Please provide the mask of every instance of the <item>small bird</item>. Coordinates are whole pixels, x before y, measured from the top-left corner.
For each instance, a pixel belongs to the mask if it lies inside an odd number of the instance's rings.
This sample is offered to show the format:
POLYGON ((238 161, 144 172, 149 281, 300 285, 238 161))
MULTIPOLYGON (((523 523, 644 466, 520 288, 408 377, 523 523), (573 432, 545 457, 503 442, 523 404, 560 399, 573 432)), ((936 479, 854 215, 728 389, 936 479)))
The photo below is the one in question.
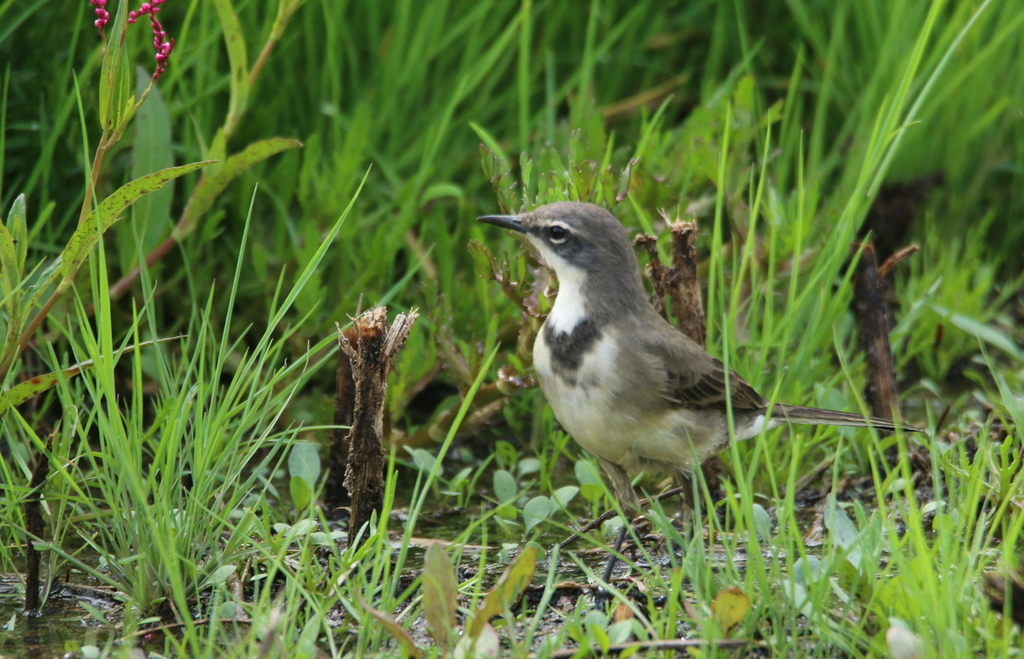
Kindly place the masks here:
POLYGON ((533 349, 534 366, 543 391, 559 423, 586 450, 595 456, 611 481, 615 495, 626 509, 641 510, 628 473, 641 470, 656 470, 687 478, 700 464, 729 444, 727 401, 731 401, 736 439, 744 440, 787 422, 821 425, 871 427, 881 430, 918 430, 906 424, 857 414, 775 403, 769 419, 769 401, 699 345, 666 321, 650 304, 633 247, 622 224, 607 210, 588 203, 558 202, 521 215, 486 215, 477 219, 525 235, 560 283, 555 301, 536 338, 533 349))

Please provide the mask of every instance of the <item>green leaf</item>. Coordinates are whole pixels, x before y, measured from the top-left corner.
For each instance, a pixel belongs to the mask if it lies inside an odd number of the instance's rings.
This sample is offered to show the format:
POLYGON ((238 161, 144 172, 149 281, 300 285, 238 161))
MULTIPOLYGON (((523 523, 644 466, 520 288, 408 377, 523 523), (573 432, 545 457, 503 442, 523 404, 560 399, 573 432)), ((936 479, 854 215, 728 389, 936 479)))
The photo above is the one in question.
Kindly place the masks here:
POLYGON ((343 538, 347 538, 347 534, 345 531, 337 530, 329 533, 321 532, 314 532, 310 534, 310 541, 318 546, 333 547, 337 541, 343 538))
POLYGON ((218 567, 212 574, 210 574, 204 582, 203 587, 225 583, 226 579, 236 572, 237 568, 234 564, 229 564, 218 567))
POLYGON ((859 535, 854 525, 844 510, 839 507, 833 495, 829 495, 826 506, 825 525, 831 531, 833 538, 837 545, 848 551, 849 558, 855 565, 859 565, 859 553, 852 549, 859 535))
POLYGON ((604 489, 601 485, 588 483, 581 486, 580 493, 589 503, 595 503, 601 499, 604 493, 604 489))
POLYGON ((510 161, 509 157, 494 136, 490 134, 487 130, 480 125, 472 121, 468 123, 470 127, 480 139, 483 145, 493 153, 507 165, 510 161))
POLYGON ((580 483, 580 493, 588 502, 595 503, 603 497, 604 493, 604 487, 600 476, 594 464, 586 460, 580 460, 575 463, 574 470, 577 481, 580 483))
MULTIPOLYGON (((18 338, 22 330, 23 316, 26 311, 22 306, 23 291, 21 287, 22 281, 22 273, 19 264, 18 247, 13 236, 6 226, 0 224, 0 300, 0 304, 6 313, 6 329, 3 347, 0 351, 5 359, 9 351, 16 349, 18 338)), ((20 195, 15 202, 16 207, 19 201, 24 209, 24 195, 20 195)), ((7 224, 11 224, 10 217, 14 215, 16 211, 13 207, 7 224)))
POLYGON ((583 621, 587 634, 600 650, 602 655, 607 655, 611 644, 611 639, 607 631, 610 622, 608 616, 601 611, 597 610, 590 610, 585 616, 583 621))
POLYGON ((223 128, 219 128, 210 144, 205 159, 217 161, 217 163, 209 167, 205 173, 207 177, 211 177, 218 173, 226 160, 227 152, 227 137, 223 128))
POLYGON ((225 132, 230 135, 241 116, 246 110, 250 91, 249 72, 244 34, 241 24, 230 0, 214 0, 223 32, 230 65, 230 94, 228 114, 225 123, 225 132))
POLYGON ((300 476, 292 475, 289 481, 289 492, 296 510, 303 510, 311 503, 312 497, 312 490, 308 482, 300 476))
POLYGON ((509 469, 519 461, 519 452, 509 441, 500 440, 494 443, 493 451, 496 457, 499 466, 504 469, 509 469))
POLYGON ((539 471, 541 467, 541 461, 536 458, 522 458, 516 466, 516 470, 520 478, 539 471))
POLYGON ((315 529, 319 528, 318 522, 313 519, 303 519, 290 526, 286 525, 283 531, 283 536, 290 539, 301 538, 311 534, 315 529))
POLYGON ((425 449, 412 448, 407 446, 406 449, 412 458, 417 469, 424 473, 430 473, 436 461, 436 456, 425 449))
POLYGON ((99 205, 73 234, 61 255, 61 273, 66 281, 72 281, 88 254, 98 241, 102 233, 120 219, 123 212, 140 198, 163 187, 169 181, 207 166, 210 161, 202 161, 178 167, 170 168, 152 173, 127 183, 102 201, 99 205), (99 223, 99 231, 97 227, 97 216, 99 223))
POLYGON ((402 648, 404 656, 419 659, 423 658, 423 653, 416 645, 412 637, 391 615, 370 606, 360 597, 359 601, 363 610, 378 621, 391 635, 395 640, 399 642, 402 648))
POLYGON ((735 123, 742 127, 748 127, 754 124, 754 120, 756 108, 755 90, 756 92, 755 77, 751 74, 747 74, 739 78, 735 89, 732 96, 733 108, 732 116, 735 123))
POLYGON ((1019 361, 1024 361, 1024 355, 1007 336, 993 327, 958 313, 953 313, 941 306, 932 303, 931 308, 947 321, 962 331, 973 336, 978 339, 999 348, 1019 361))
POLYGON ((814 583, 820 576, 820 567, 821 563, 820 559, 814 556, 806 556, 798 559, 794 564, 792 571, 792 578, 795 583, 802 585, 814 583))
POLYGON ((28 248, 27 212, 26 207, 26 199, 24 194, 19 194, 12 204, 7 220, 6 227, 14 241, 17 256, 16 269, 19 275, 23 272, 28 248))
POLYGON ((506 502, 516 498, 518 491, 518 487, 514 478, 511 473, 504 469, 500 469, 494 472, 493 482, 494 492, 499 502, 506 502))
POLYGON ((523 514, 525 529, 527 533, 534 527, 541 522, 547 519, 550 514, 552 506, 552 501, 547 497, 542 495, 533 498, 527 502, 523 509, 523 514))
POLYGON ((467 628, 467 634, 472 638, 478 638, 485 626, 490 620, 515 604, 530 583, 536 567, 536 550, 534 546, 529 545, 522 550, 517 558, 506 570, 495 586, 484 598, 467 628))
POLYGON ((91 604, 84 598, 78 603, 86 612, 102 624, 107 625, 111 624, 106 618, 104 612, 91 604))
MULTIPOLYGON (((21 273, 18 267, 18 257, 16 243, 6 226, 0 224, 0 269, 0 294, 3 300, 3 306, 10 316, 12 312, 17 312, 19 308, 20 296, 18 295, 21 281, 21 273)), ((12 325, 17 324, 9 317, 8 322, 12 325)))
POLYGON ((557 503, 559 507, 566 507, 571 501, 579 492, 581 488, 574 486, 565 486, 553 492, 553 501, 557 503))
POLYGON ((181 219, 172 234, 175 240, 180 242, 194 231, 199 219, 210 207, 231 181, 249 168, 271 156, 286 150, 300 148, 303 144, 296 140, 280 138, 271 138, 250 145, 243 151, 228 158, 217 170, 214 175, 202 177, 194 189, 181 219))
POLYGON ((291 476, 302 478, 311 490, 314 489, 321 473, 321 461, 316 445, 310 442, 297 442, 292 448, 289 454, 288 467, 291 476))
POLYGON ((615 645, 625 644, 631 640, 634 630, 634 621, 631 617, 611 624, 607 629, 607 633, 610 644, 615 645))
POLYGON ((447 553, 440 544, 431 544, 426 553, 422 577, 423 607, 430 634, 444 652, 453 647, 457 639, 455 631, 457 602, 457 584, 455 576, 455 568, 447 553))
MULTIPOLYGON (((169 113, 159 88, 154 86, 146 99, 139 108, 135 120, 135 132, 131 154, 131 178, 138 179, 150 173, 172 167, 174 163, 172 151, 172 137, 169 113)), ((140 199, 134 206, 131 221, 120 226, 118 233, 118 248, 122 269, 128 271, 137 264, 140 256, 138 251, 140 239, 142 255, 149 254, 159 243, 169 229, 174 189, 173 180, 160 189, 140 199)), ((141 98, 152 76, 142 67, 136 67, 136 95, 141 98)))
POLYGON ((756 503, 752 505, 753 519, 756 532, 759 538, 764 541, 770 540, 772 524, 770 516, 766 510, 760 505, 756 503))
POLYGON ((453 488, 458 488, 468 481, 469 476, 473 473, 473 466, 468 466, 459 471, 455 476, 453 476, 449 482, 449 486, 453 488))
POLYGON ((581 485, 589 484, 602 485, 602 480, 594 464, 586 460, 580 460, 575 463, 574 470, 576 478, 581 485))
MULTIPOLYGON (((9 368, 12 356, 18 349, 18 338, 23 329, 25 316, 32 312, 35 302, 47 286, 37 286, 36 295, 29 294, 29 304, 22 304, 26 292, 25 285, 31 287, 32 283, 25 280, 25 264, 29 242, 27 224, 26 196, 20 193, 13 202, 0 238, 0 266, 2 270, 0 277, 0 304, 7 313, 7 325, 2 348, 0 352, 0 362, 9 368)), ((48 214, 45 212, 35 219, 44 224, 48 214)), ((40 277, 41 282, 46 277, 40 277)))
POLYGON ((225 620, 236 619, 239 615, 239 608, 236 602, 232 601, 223 601, 217 608, 217 617, 225 620))
POLYGON ((461 203, 465 197, 465 193, 462 187, 453 183, 445 182, 432 184, 424 190, 420 198, 420 204, 425 205, 437 199, 450 198, 455 200, 461 203))
POLYGON ((784 580, 782 583, 783 590, 793 605, 798 608, 801 614, 809 618, 813 616, 815 612, 819 610, 817 599, 813 599, 808 596, 807 589, 801 584, 793 580, 784 580))
POLYGON ((113 20, 108 25, 109 35, 101 66, 99 102, 99 116, 101 128, 105 131, 113 130, 120 122, 120 115, 130 95, 131 81, 131 71, 123 37, 126 26, 127 14, 126 3, 118 3, 118 9, 113 20))
POLYGON ((867 603, 871 601, 873 597, 873 588, 869 578, 860 571, 850 560, 842 560, 839 565, 837 571, 838 583, 843 589, 850 593, 861 603, 867 603))
POLYGON ((495 515, 502 520, 513 521, 517 518, 518 512, 515 506, 510 503, 500 505, 495 508, 495 515))

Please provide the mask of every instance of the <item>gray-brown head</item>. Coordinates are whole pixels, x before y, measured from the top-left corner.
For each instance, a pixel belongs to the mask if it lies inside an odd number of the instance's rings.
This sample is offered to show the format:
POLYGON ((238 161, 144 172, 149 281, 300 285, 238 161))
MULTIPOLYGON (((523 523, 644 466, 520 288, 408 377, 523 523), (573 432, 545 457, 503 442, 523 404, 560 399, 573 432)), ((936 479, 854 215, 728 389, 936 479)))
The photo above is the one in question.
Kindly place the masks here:
POLYGON ((632 307, 636 304, 647 304, 638 264, 631 242, 621 223, 608 211, 596 205, 577 202, 557 202, 540 207, 531 212, 520 215, 491 215, 479 217, 478 220, 524 234, 539 253, 547 265, 552 268, 563 286, 570 281, 575 282, 592 303, 604 307, 603 302, 615 301, 632 307))

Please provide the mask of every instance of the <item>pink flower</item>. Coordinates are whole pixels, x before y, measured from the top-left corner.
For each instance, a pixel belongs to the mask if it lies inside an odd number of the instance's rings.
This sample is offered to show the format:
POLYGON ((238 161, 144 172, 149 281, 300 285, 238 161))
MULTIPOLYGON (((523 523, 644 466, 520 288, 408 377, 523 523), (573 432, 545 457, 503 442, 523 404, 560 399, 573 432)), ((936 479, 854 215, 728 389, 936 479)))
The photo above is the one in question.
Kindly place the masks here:
POLYGON ((96 20, 94 21, 94 25, 97 29, 102 31, 109 19, 109 13, 105 8, 108 0, 89 0, 95 9, 96 20))
MULTIPOLYGON (((169 39, 162 25, 157 16, 165 0, 151 0, 142 3, 138 9, 129 12, 127 22, 134 25, 140 17, 148 15, 150 19, 153 36, 153 45, 155 52, 156 69, 153 75, 153 81, 157 80, 167 68, 174 45, 174 39, 169 39)), ((89 0, 94 7, 96 18, 93 25, 102 32, 110 17, 106 8, 107 0, 89 0)))
POLYGON ((174 44, 174 39, 168 40, 166 33, 163 29, 162 25, 154 14, 150 14, 151 24, 154 36, 153 41, 155 51, 155 59, 157 63, 153 76, 154 81, 158 79, 166 69, 174 44))
POLYGON ((145 15, 150 15, 152 19, 159 11, 164 0, 152 0, 149 2, 143 2, 138 10, 129 11, 128 23, 135 23, 138 18, 145 15))
MULTIPOLYGON (((153 37, 153 44, 155 52, 156 68, 153 75, 153 80, 158 79, 166 69, 174 44, 174 39, 168 39, 162 25, 156 16, 165 0, 151 0, 147 2, 143 2, 137 10, 130 11, 128 15, 128 23, 134 24, 141 16, 149 15, 153 37)), ((105 2, 105 0, 91 0, 94 2, 101 1, 105 2)))

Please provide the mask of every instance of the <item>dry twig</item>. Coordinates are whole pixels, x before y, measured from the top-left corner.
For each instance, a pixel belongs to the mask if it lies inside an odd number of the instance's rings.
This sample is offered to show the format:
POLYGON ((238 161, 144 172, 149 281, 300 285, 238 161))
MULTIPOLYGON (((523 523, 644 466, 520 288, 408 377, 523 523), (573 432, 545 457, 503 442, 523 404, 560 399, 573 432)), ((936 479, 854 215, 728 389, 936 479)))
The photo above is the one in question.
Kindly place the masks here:
POLYGON ((647 271, 655 289, 655 307, 662 316, 668 319, 664 301, 666 297, 672 300, 672 312, 681 331, 703 347, 706 343, 706 328, 700 284, 697 275, 697 258, 695 245, 697 226, 695 222, 677 222, 669 224, 672 238, 672 267, 666 267, 658 256, 656 238, 645 235, 638 236, 634 242, 646 250, 650 259, 647 271))
MULTIPOLYGON (((388 328, 386 308, 375 308, 357 317, 350 332, 338 332, 343 355, 350 363, 349 379, 345 379, 344 369, 339 367, 338 388, 339 410, 335 417, 351 418, 350 430, 343 441, 331 447, 331 467, 335 470, 340 463, 345 463, 344 487, 350 498, 351 516, 349 530, 349 542, 354 543, 362 527, 370 521, 374 512, 380 513, 383 505, 385 465, 383 445, 383 425, 386 382, 394 357, 405 343, 418 313, 399 314, 388 328)), ((333 491, 324 495, 329 500, 337 500, 338 494, 333 491)), ((337 473, 333 473, 333 485, 337 486, 337 473)))

